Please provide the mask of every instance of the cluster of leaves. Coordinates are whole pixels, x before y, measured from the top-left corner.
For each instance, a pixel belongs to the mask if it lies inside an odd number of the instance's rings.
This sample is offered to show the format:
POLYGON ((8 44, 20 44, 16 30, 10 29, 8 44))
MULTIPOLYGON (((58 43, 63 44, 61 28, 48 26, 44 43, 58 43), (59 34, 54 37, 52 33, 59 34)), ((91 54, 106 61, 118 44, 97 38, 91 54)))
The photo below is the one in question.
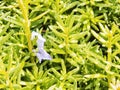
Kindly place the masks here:
POLYGON ((120 0, 2 0, 0 3, 0 89, 7 90, 67 90, 65 89, 72 90, 112 90, 115 85, 120 83, 117 83, 120 79, 119 71, 120 67, 120 32, 119 27, 120 23, 119 19, 120 11, 120 0), (32 30, 29 32, 36 31, 41 33, 46 40, 45 46, 45 50, 50 53, 53 59, 50 61, 44 61, 41 63, 39 63, 33 52, 32 56, 29 50, 29 41, 26 34, 29 33, 25 29, 32 30), (24 23, 30 20, 30 25, 27 26, 28 23, 24 23))

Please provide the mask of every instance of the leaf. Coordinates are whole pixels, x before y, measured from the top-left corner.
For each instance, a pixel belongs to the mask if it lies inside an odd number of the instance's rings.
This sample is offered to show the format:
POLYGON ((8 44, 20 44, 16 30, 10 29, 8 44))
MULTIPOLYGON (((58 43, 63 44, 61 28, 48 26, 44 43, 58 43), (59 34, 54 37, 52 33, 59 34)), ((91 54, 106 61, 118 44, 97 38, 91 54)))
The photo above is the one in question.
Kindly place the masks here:
POLYGON ((56 30, 51 26, 50 29, 54 32, 56 36, 58 36, 62 38, 65 38, 67 36, 65 34, 61 33, 56 30))
POLYGON ((0 84, 0 89, 3 89, 4 88, 5 90, 6 86, 7 85, 1 84, 0 84))
POLYGON ((1 26, 0 31, 0 36, 4 35, 5 33, 6 35, 6 32, 9 27, 10 23, 9 22, 2 28, 1 26))
POLYGON ((103 33, 108 34, 109 31, 107 26, 106 25, 104 29, 104 26, 100 23, 99 22, 100 29, 101 29, 103 33))
POLYGON ((96 38, 101 42, 104 44, 107 42, 100 36, 100 35, 95 32, 96 31, 91 30, 91 32, 94 36, 96 38))
POLYGON ((105 64, 102 63, 98 60, 100 59, 94 59, 96 58, 89 57, 88 60, 93 63, 99 67, 103 69, 105 68, 105 64))
POLYGON ((88 78, 106 78, 107 76, 106 75, 98 74, 93 74, 89 75, 86 75, 83 77, 88 78))
POLYGON ((64 61, 62 60, 61 60, 62 72, 63 75, 66 74, 66 66, 64 61))
POLYGON ((0 46, 6 42, 8 39, 9 41, 10 34, 11 36, 13 32, 11 32, 5 36, 1 36, 0 39, 0 46))
POLYGON ((20 74, 21 74, 21 72, 24 66, 25 62, 21 62, 14 70, 15 71, 9 73, 12 74, 11 79, 11 80, 15 80, 16 77, 20 74))
POLYGON ((3 19, 11 23, 15 24, 19 26, 23 26, 22 22, 18 21, 16 18, 8 16, 8 17, 5 18, 5 16, 3 19))
POLYGON ((51 68, 52 72, 54 73, 56 77, 61 77, 61 74, 53 68, 51 68))
POLYGON ((70 39, 77 40, 81 38, 85 38, 83 37, 89 33, 87 32, 83 32, 79 33, 73 34, 69 36, 70 39))
POLYGON ((80 28, 81 23, 76 23, 78 24, 74 25, 70 31, 71 32, 72 32, 80 28))
POLYGON ((71 58, 67 58, 67 60, 70 64, 74 66, 78 66, 77 62, 76 62, 72 59, 71 58))
POLYGON ((50 51, 53 53, 58 54, 65 54, 65 51, 61 49, 52 49, 51 47, 50 51))
POLYGON ((35 80, 35 78, 33 74, 27 69, 26 72, 27 77, 31 78, 29 79, 31 80, 35 80))
POLYGON ((60 11, 60 15, 61 14, 70 9, 74 7, 80 3, 77 1, 76 1, 72 3, 67 5, 66 8, 62 8, 60 11))
POLYGON ((51 11, 49 10, 46 11, 38 16, 37 16, 34 18, 30 20, 32 22, 37 20, 41 18, 49 12, 51 11))

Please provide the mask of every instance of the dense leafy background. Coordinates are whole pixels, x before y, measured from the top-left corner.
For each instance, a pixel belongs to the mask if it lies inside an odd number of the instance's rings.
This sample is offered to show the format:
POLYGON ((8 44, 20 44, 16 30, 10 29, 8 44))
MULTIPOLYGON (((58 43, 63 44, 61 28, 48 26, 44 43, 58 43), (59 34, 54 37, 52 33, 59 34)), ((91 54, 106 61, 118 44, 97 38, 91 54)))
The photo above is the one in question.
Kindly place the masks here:
POLYGON ((0 89, 3 90, 117 90, 120 88, 119 81, 120 77, 119 73, 120 73, 120 29, 119 30, 120 22, 120 0, 1 0, 0 3, 0 89), (46 40, 44 49, 51 55, 53 59, 51 61, 45 60, 39 63, 37 58, 34 53, 31 54, 29 47, 29 43, 32 43, 35 47, 36 43, 34 41, 30 41, 26 36, 27 32, 26 29, 30 30, 30 32, 35 31, 40 32, 46 40), (30 25, 27 29, 25 21, 27 20, 30 21, 30 25), (26 7, 22 9, 20 5, 20 1, 23 1, 23 6, 26 7), (118 89, 114 89, 115 86, 118 89))

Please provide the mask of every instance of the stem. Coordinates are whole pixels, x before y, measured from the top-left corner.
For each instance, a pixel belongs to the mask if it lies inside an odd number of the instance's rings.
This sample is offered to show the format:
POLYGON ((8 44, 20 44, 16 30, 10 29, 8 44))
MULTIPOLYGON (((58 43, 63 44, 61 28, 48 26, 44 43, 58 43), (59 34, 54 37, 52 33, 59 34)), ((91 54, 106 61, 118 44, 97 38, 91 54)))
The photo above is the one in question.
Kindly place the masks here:
MULTIPOLYGON (((108 52, 107 50, 108 54, 107 56, 108 58, 108 62, 109 62, 113 61, 111 59, 112 47, 112 43, 111 45, 112 39, 112 35, 111 30, 108 34, 108 52)), ((108 75, 108 83, 110 88, 111 79, 112 81, 112 76, 110 75, 108 75)), ((111 67, 111 65, 109 63, 107 66, 107 70, 110 71, 111 67)))
POLYGON ((28 48, 30 52, 32 52, 32 48, 31 37, 30 26, 29 22, 30 24, 29 20, 26 20, 26 18, 24 23, 26 24, 24 24, 26 37, 28 42, 28 48))
POLYGON ((65 36, 66 34, 65 43, 65 50, 66 54, 65 55, 65 59, 67 59, 68 54, 68 50, 69 38, 69 32, 68 28, 65 28, 65 36))
POLYGON ((107 58, 108 56, 108 61, 111 62, 111 37, 110 37, 108 45, 108 55, 107 58))
POLYGON ((28 3, 24 3, 27 4, 27 5, 24 5, 23 0, 18 0, 19 6, 22 11, 23 19, 24 17, 24 22, 23 23, 26 37, 27 38, 28 46, 29 51, 32 52, 32 47, 31 38, 30 25, 30 21, 28 17, 28 7, 28 3))

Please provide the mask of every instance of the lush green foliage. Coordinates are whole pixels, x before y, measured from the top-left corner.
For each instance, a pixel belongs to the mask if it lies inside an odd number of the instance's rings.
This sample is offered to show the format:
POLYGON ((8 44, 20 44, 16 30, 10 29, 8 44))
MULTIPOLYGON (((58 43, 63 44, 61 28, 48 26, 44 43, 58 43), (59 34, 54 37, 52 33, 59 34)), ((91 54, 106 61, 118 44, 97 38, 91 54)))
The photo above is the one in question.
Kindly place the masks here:
POLYGON ((115 90, 113 87, 120 88, 120 69, 120 28, 119 30, 120 22, 120 0, 2 0, 0 3, 0 90, 115 90), (30 40, 32 31, 36 31, 42 34, 46 40, 44 49, 54 58, 50 61, 46 60, 39 63, 36 57, 35 53, 32 52, 32 50, 36 44, 36 42, 30 40))

